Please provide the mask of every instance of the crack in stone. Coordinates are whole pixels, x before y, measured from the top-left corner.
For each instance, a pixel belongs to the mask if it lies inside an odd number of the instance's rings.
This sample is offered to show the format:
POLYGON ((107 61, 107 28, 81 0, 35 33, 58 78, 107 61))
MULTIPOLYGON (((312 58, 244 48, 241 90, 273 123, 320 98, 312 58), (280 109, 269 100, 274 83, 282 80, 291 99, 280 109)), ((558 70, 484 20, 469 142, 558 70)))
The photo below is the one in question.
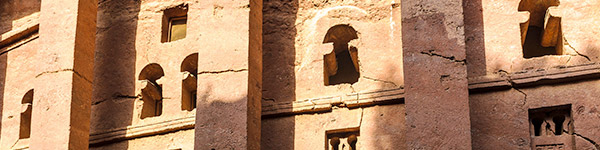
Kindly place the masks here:
POLYGON ((361 113, 359 125, 358 127, 360 128, 362 124, 363 120, 364 112, 364 108, 361 108, 361 113))
POLYGON ((428 52, 419 52, 422 54, 443 58, 451 61, 459 63, 466 64, 466 59, 458 60, 454 57, 456 56, 444 56, 433 52, 436 50, 428 50, 428 52))
POLYGON ((552 128, 551 126, 548 126, 550 123, 545 120, 544 121, 547 125, 545 128, 547 128, 545 129, 549 131, 554 135, 556 135, 556 133, 552 128))
POLYGON ((511 87, 512 88, 524 95, 524 99, 522 104, 520 105, 524 106, 527 102, 527 97, 528 95, 524 92, 518 88, 516 88, 516 84, 512 79, 508 72, 503 70, 500 70, 497 72, 501 73, 501 76, 506 77, 506 81, 510 83, 511 87))
POLYGON ((577 53, 577 55, 581 56, 585 58, 589 61, 591 61, 591 60, 588 56, 583 54, 579 52, 571 45, 569 43, 566 38, 564 38, 566 45, 567 45, 577 53))
POLYGON ((204 71, 198 72, 198 75, 203 74, 218 74, 232 72, 244 72, 249 70, 247 69, 237 69, 239 70, 227 69, 229 70, 213 71, 204 71))
POLYGON ((600 150, 600 144, 599 144, 591 139, 587 137, 583 136, 580 134, 573 132, 573 135, 577 136, 581 138, 582 138, 595 146, 596 150, 600 150))
MULTIPOLYGON (((587 141, 591 144, 594 145, 596 150, 600 150, 600 144, 596 142, 589 138, 575 132, 572 132, 574 133, 569 135, 574 135, 583 139, 587 141)), ((569 133, 569 131, 563 128, 563 130, 567 133, 569 133)), ((571 123, 571 121, 569 121, 568 125, 572 124, 571 123)))
POLYGON ((572 132, 574 133, 570 135, 574 135, 583 139, 586 141, 590 142, 590 144, 595 145, 593 146, 597 149, 595 150, 600 150, 600 144, 596 143, 597 142, 589 138, 575 132, 572 132))
POLYGON ((397 87, 398 85, 395 83, 391 81, 382 80, 380 79, 372 78, 367 76, 363 76, 363 78, 379 82, 388 83, 386 84, 391 84, 397 87))
POLYGON ((273 98, 264 98, 263 96, 262 100, 265 101, 270 101, 275 102, 275 99, 273 98))
MULTIPOLYGON (((126 95, 116 95, 112 98, 117 99, 136 99, 142 96, 140 95, 136 96, 126 95)), ((110 100, 108 99, 103 99, 103 100, 92 103, 92 105, 97 105, 104 102, 110 100)))
POLYGON ((450 78, 450 75, 444 74, 446 75, 441 75, 440 78, 440 83, 449 79, 446 78, 450 78))
POLYGON ((92 105, 97 105, 106 101, 108 100, 106 99, 92 103, 92 105))
POLYGON ((91 84, 93 83, 92 81, 86 78, 82 75, 73 69, 62 69, 60 70, 50 71, 46 71, 39 74, 35 76, 37 78, 46 74, 50 74, 62 72, 72 72, 86 81, 91 84))
POLYGON ((123 99, 123 98, 127 99, 132 98, 133 99, 141 97, 141 95, 134 96, 128 95, 116 95, 115 98, 119 99, 123 99))

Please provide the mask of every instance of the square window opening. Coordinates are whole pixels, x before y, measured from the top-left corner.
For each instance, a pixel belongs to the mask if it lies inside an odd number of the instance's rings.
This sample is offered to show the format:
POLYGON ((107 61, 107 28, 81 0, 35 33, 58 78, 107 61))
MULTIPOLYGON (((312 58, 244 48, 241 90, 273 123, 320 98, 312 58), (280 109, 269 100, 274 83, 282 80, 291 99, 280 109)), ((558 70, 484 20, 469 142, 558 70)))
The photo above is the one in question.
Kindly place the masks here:
POLYGON ((162 27, 162 32, 161 41, 162 43, 175 41, 180 40, 185 38, 187 33, 187 16, 188 6, 184 4, 171 8, 167 9, 164 11, 162 27))

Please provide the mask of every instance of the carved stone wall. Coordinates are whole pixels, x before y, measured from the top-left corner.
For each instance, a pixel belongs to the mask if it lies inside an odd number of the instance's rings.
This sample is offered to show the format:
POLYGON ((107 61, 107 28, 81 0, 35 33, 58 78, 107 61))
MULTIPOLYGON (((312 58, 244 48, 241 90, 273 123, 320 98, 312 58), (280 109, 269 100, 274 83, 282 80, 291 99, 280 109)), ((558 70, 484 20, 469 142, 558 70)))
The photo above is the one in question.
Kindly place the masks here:
MULTIPOLYGON (((65 50, 58 49, 53 39, 70 38, 64 41, 90 42, 76 31, 56 32, 80 27, 61 24, 54 20, 78 18, 68 15, 40 14, 42 2, 48 5, 46 12, 72 13, 76 10, 90 10, 68 2, 67 7, 43 0, 0 0, 0 149, 25 149, 31 145, 73 147, 65 144, 46 144, 54 140, 89 136, 89 149, 167 149, 172 150, 211 149, 276 149, 443 149, 447 148, 478 149, 600 149, 600 87, 600 27, 600 0, 459 0, 453 1, 419 0, 284 0, 211 0, 205 1, 177 0, 98 0, 94 56, 74 52, 72 43, 66 42, 65 50), (90 122, 38 121, 67 114, 79 117, 64 106, 89 106, 72 102, 73 93, 76 97, 92 93, 90 122), (83 126, 89 123, 90 131, 49 130, 49 127, 83 126), (79 83, 63 84, 72 81, 53 78, 55 73, 67 78, 84 76, 79 83), (82 82, 91 83, 91 88, 77 88, 78 92, 66 92, 82 82), (59 24, 53 29, 40 25, 40 15, 46 15, 45 23, 59 24), (54 70, 48 67, 67 66, 72 62, 80 64, 54 70), (169 40, 170 32, 176 30, 176 40, 169 40), (35 93, 30 104, 27 94, 30 90, 35 93), (57 98, 69 99, 68 103, 58 103, 57 98), (171 30, 174 24, 184 28, 171 30), (27 123, 29 112, 31 116, 31 126, 27 123), (86 71, 83 76, 75 69, 86 71), (45 35, 47 44, 40 42, 45 35), (81 67, 92 63, 95 67, 81 67), (252 9, 262 5, 262 10, 252 9)), ((85 145, 87 141, 70 144, 85 145)))

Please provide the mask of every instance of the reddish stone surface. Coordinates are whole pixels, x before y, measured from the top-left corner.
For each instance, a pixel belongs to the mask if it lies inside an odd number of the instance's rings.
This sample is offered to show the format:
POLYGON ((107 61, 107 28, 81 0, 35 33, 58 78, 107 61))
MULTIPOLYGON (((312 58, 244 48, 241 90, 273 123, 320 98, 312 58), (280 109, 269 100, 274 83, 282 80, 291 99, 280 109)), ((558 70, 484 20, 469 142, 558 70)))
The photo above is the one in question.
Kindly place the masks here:
MULTIPOLYGON (((1 102, 0 149, 38 148, 47 149, 141 149, 189 150, 194 149, 332 149, 331 142, 337 138, 347 149, 356 136, 356 149, 531 149, 539 148, 600 149, 600 130, 596 84, 600 76, 598 60, 598 16, 599 0, 561 0, 559 4, 554 1, 522 0, 473 0, 451 1, 418 0, 348 1, 297 0, 279 1, 238 1, 146 0, 142 1, 100 0, 96 2, 78 1, 2 0, 0 4, 0 98, 1 102), (559 135, 532 136, 533 129, 531 111, 560 107, 570 105, 571 127, 559 135), (562 49, 562 54, 527 57, 527 47, 523 49, 525 30, 521 25, 528 21, 550 36, 539 35, 562 49), (359 74, 352 83, 326 84, 329 75, 341 70, 330 54, 345 48, 327 41, 343 41, 348 38, 349 59, 359 74), (166 43, 164 37, 168 21, 164 11, 187 7, 186 38, 166 43), (24 108, 23 99, 32 88, 34 92, 31 138, 19 139, 24 108), (161 115, 148 115, 145 106, 157 102, 141 95, 154 89, 153 98, 161 100, 161 115), (189 87, 197 87, 197 108, 188 108, 189 87), (357 32, 337 32, 327 33, 333 27, 348 27, 357 32), (142 80, 156 72, 163 76, 151 82, 142 80), (150 73, 143 71, 150 63, 153 68, 161 67, 150 73), (79 4, 98 4, 96 11, 79 4), (198 61, 183 62, 196 54, 198 61), (89 131, 81 130, 89 123, 89 131), (189 81, 196 77, 197 85, 189 81), (96 25, 85 24, 96 20, 96 25), (198 75, 193 75, 196 64, 198 75)), ((544 129, 544 133, 553 133, 556 128, 544 129)))
POLYGON ((462 8, 461 1, 402 1, 403 15, 403 47, 405 72, 411 72, 405 76, 406 96, 407 148, 412 149, 442 149, 446 148, 459 149, 471 149, 471 129, 469 111, 469 102, 467 82, 466 52, 464 40, 462 8))
POLYGON ((89 125, 92 90, 93 66, 95 39, 97 0, 65 0, 51 2, 45 1, 41 4, 40 29, 40 48, 35 57, 38 63, 35 79, 34 94, 32 117, 30 148, 35 149, 86 149, 89 145, 89 125))

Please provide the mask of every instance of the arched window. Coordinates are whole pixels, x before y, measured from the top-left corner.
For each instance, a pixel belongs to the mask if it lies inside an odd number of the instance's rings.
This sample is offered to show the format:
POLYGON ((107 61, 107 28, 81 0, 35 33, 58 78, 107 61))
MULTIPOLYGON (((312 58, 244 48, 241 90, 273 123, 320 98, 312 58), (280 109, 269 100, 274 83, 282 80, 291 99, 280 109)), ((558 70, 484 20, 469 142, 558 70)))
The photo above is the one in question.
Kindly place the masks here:
POLYGON ((346 83, 351 84, 356 83, 360 77, 358 61, 358 52, 357 48, 348 44, 351 40, 358 39, 357 32, 354 28, 348 25, 337 25, 332 27, 328 30, 323 42, 324 43, 333 43, 334 47, 331 53, 324 55, 324 71, 325 85, 334 85, 346 83))
POLYGON ((548 55, 561 55, 564 53, 563 46, 564 43, 562 33, 561 18, 550 14, 549 8, 560 5, 559 0, 521 0, 518 11, 524 11, 529 12, 529 19, 526 23, 521 23, 521 36, 523 52, 523 57, 526 58, 538 57, 548 55))
POLYGON ((147 117, 160 116, 162 113, 162 85, 158 84, 157 80, 164 76, 164 72, 162 68, 159 64, 153 63, 144 67, 140 73, 139 78, 142 82, 142 94, 143 106, 141 116, 142 119, 147 117))
POLYGON ((183 73, 182 90, 182 98, 181 109, 184 110, 190 111, 196 108, 197 92, 197 80, 198 58, 198 53, 194 53, 186 57, 183 61, 181 65, 181 72, 183 73))
POLYGON ((20 119, 20 126, 19 139, 25 139, 30 137, 31 126, 32 108, 34 92, 33 89, 28 91, 22 99, 21 105, 22 103, 20 119))

